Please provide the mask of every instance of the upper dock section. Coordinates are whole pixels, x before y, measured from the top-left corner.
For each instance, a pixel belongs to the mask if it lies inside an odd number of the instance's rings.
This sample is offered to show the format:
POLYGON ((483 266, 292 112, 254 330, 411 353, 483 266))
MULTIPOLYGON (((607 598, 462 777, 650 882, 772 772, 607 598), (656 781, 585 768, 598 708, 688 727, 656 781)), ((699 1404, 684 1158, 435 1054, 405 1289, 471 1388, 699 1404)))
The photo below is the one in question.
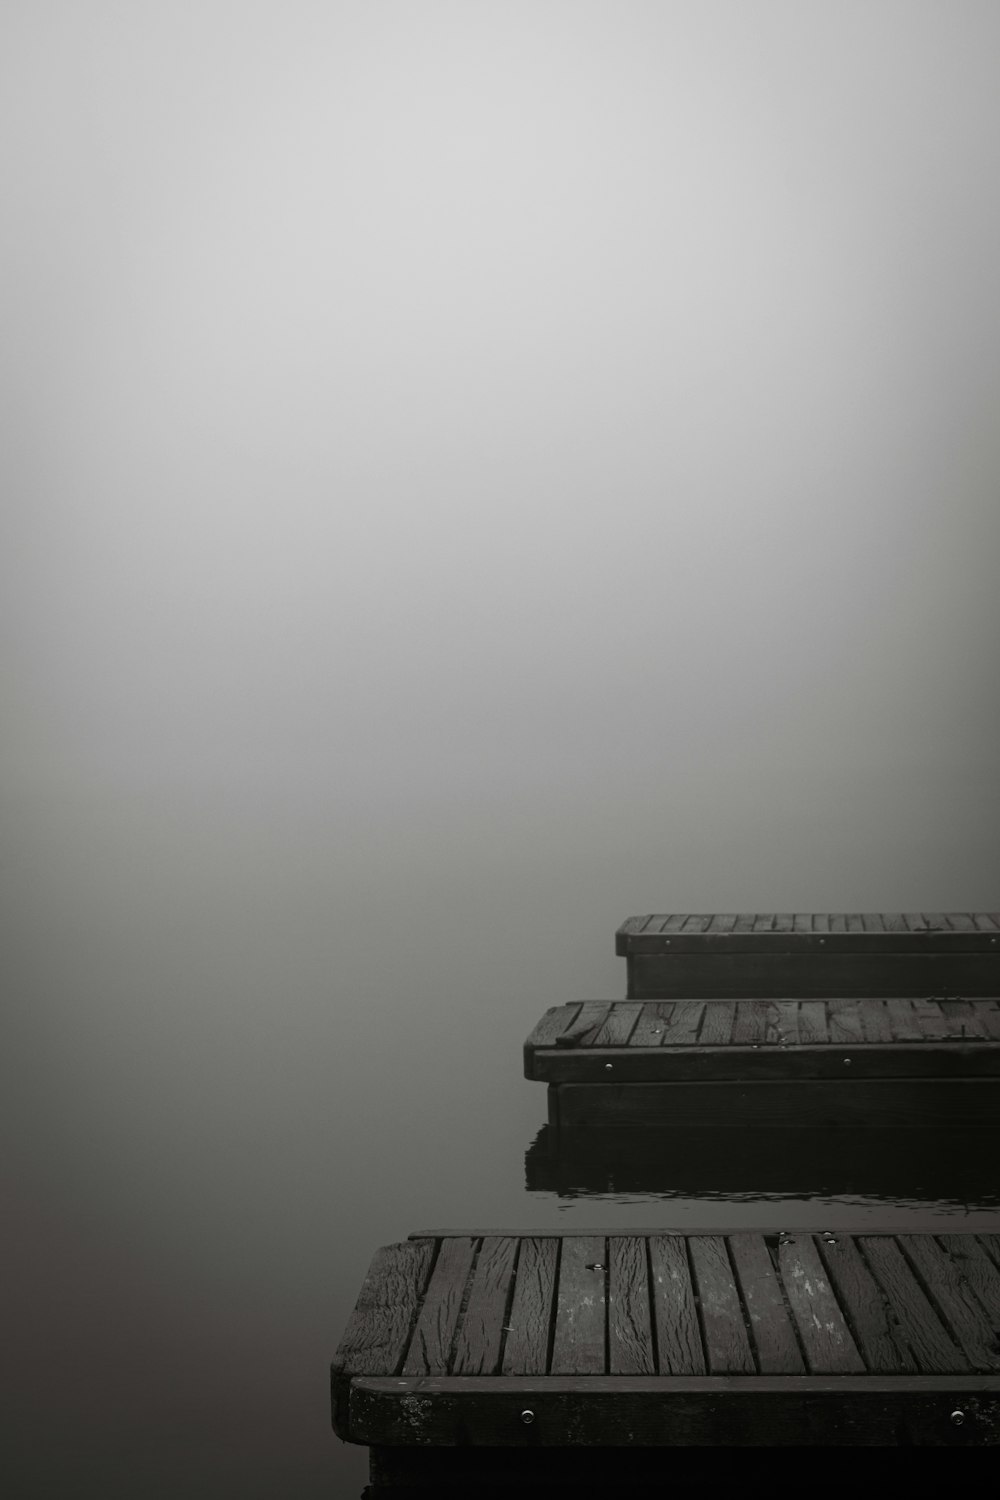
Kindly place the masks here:
POLYGON ((616 950, 628 963, 628 998, 807 998, 837 996, 979 996, 1000 994, 1000 913, 795 913, 692 914, 676 913, 630 916, 616 931, 616 950))

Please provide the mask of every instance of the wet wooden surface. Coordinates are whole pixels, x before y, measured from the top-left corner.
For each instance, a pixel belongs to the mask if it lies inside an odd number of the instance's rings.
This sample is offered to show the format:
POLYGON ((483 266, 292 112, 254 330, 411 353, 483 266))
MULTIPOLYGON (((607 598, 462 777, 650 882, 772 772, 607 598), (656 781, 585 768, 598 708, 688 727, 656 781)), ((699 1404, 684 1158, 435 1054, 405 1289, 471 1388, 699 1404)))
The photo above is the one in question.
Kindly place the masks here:
POLYGON ((549 1008, 524 1044, 525 1076, 544 1081, 665 1081, 773 1078, 840 1078, 848 1068, 851 1077, 1000 1077, 1000 1001, 996 998, 845 998, 735 1001, 584 1002, 549 1008))
POLYGON ((393 1447, 740 1446, 999 1443, 1000 1433, 1000 1236, 989 1234, 770 1233, 544 1232, 527 1236, 472 1230, 428 1232, 377 1252, 333 1365, 334 1426, 348 1441, 393 1447))
POLYGON ((927 992, 949 995, 988 995, 1000 989, 1000 913, 804 913, 794 914, 657 914, 629 917, 616 932, 616 952, 626 957, 629 999, 857 996, 904 996, 927 992))

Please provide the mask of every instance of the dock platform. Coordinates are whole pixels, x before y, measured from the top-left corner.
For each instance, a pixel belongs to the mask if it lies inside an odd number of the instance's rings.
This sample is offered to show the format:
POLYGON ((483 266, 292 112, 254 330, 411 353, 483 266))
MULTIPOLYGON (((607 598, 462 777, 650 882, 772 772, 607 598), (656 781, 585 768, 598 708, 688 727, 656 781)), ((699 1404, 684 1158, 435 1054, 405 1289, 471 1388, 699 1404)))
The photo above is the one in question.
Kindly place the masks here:
POLYGON ((548 1450, 838 1446, 998 1446, 1000 1438, 1000 1234, 799 1233, 626 1231, 510 1233, 471 1230, 423 1232, 377 1251, 332 1366, 333 1426, 341 1439, 373 1447, 373 1468, 390 1460, 398 1481, 408 1466, 426 1471, 430 1452, 485 1450, 523 1454, 524 1473, 548 1450))
POLYGON ((550 1007, 524 1043, 524 1076, 548 1084, 549 1123, 558 1128, 583 1125, 836 1126, 992 1127, 1000 1118, 1000 999, 894 998, 884 999, 597 1001, 550 1007))
POLYGON ((982 996, 1000 994, 1000 914, 996 913, 752 914, 660 914, 629 917, 616 932, 616 952, 627 959, 627 997, 634 999, 687 998, 882 997, 927 994, 982 996))

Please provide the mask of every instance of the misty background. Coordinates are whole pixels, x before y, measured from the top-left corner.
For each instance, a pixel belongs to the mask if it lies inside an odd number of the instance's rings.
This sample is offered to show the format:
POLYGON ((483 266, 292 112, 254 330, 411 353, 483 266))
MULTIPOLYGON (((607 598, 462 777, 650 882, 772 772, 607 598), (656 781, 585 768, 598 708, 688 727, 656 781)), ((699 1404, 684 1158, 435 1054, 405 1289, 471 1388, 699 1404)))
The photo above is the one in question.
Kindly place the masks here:
POLYGON ((20 1494, 328 1496, 360 1490, 365 1457, 329 1433, 325 1371, 374 1247, 423 1227, 540 1223, 559 1209, 524 1196, 523 1147, 544 1116, 544 1090, 521 1079, 521 1042, 545 1005, 624 993, 612 932, 627 914, 656 910, 976 910, 999 906, 1000 9, 988 0, 664 0, 83 3, 7 5, 0 28, 2 849, 8 1295, 17 1351, 8 1410, 20 1494))

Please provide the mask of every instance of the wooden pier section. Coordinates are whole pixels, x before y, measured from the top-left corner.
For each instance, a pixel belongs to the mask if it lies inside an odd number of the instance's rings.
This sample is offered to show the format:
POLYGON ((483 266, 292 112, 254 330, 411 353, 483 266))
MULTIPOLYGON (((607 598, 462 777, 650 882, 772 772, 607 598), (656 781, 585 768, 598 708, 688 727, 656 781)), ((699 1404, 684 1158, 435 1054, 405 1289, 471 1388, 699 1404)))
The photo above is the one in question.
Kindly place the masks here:
POLYGON ((799 1126, 992 1126, 1000 1116, 1000 1002, 996 999, 898 999, 630 1001, 585 1002, 549 1008, 524 1044, 525 1077, 549 1084, 549 1121, 553 1126, 650 1124, 799 1126))
POLYGON ((1000 914, 996 913, 754 914, 662 914, 629 917, 616 933, 616 952, 627 959, 627 997, 634 999, 687 998, 739 998, 904 997, 916 995, 983 996, 1000 994, 1000 914))
POLYGON ((547 1450, 840 1446, 997 1446, 1000 1438, 1000 1238, 995 1234, 792 1233, 623 1231, 511 1233, 484 1231, 421 1233, 377 1251, 332 1366, 333 1427, 344 1440, 373 1446, 373 1466, 390 1455, 398 1479, 411 1464, 426 1471, 428 1451, 481 1449, 523 1453, 525 1474, 547 1450))

